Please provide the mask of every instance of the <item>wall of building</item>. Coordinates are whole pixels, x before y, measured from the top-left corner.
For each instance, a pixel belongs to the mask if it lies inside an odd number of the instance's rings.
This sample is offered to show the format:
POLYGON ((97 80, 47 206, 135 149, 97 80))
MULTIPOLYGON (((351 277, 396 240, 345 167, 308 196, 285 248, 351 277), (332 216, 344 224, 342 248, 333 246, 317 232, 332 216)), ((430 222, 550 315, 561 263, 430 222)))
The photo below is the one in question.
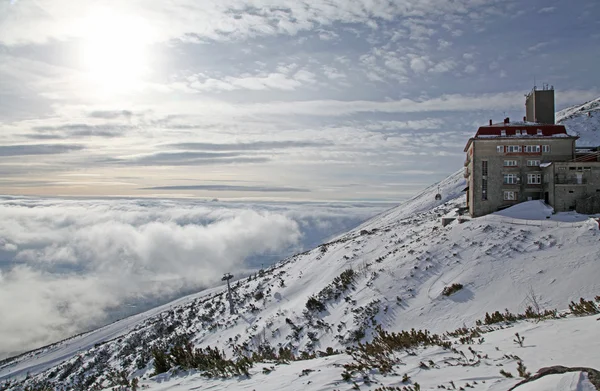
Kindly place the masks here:
POLYGON ((541 91, 535 91, 535 114, 538 122, 546 124, 555 124, 555 115, 554 90, 543 90, 541 91))
POLYGON ((555 113, 554 90, 533 90, 526 98, 526 119, 530 122, 537 122, 547 124, 555 124, 555 113))
POLYGON ((577 200, 576 205, 576 212, 584 214, 595 214, 600 213, 600 193, 583 199, 577 200))
POLYGON ((499 137, 486 139, 474 139, 472 145, 473 150, 472 167, 472 177, 469 185, 472 196, 469 208, 471 215, 475 217, 494 212, 501 208, 510 206, 531 199, 544 199, 544 184, 527 184, 527 174, 542 173, 542 168, 527 166, 527 160, 538 160, 542 162, 549 162, 571 160, 574 155, 574 138, 535 138, 499 137), (507 145, 550 145, 550 152, 546 153, 497 153, 497 147, 507 145), (487 161, 488 169, 488 182, 487 201, 482 201, 482 164, 483 160, 487 161), (513 173, 519 176, 521 181, 517 184, 504 184, 504 173, 513 173), (513 191, 517 193, 516 200, 504 200, 504 191, 513 191), (517 167, 504 167, 504 160, 517 160, 517 167))
MULTIPOLYGON (((550 193, 550 205, 552 205, 556 212, 562 212, 577 209, 579 203, 585 203, 584 199, 600 194, 600 162, 556 162, 544 170, 544 174, 548 176, 548 182, 544 189, 550 193)), ((593 208, 593 199, 590 204, 593 208)), ((598 211, 592 213, 600 213, 599 209, 598 211)))

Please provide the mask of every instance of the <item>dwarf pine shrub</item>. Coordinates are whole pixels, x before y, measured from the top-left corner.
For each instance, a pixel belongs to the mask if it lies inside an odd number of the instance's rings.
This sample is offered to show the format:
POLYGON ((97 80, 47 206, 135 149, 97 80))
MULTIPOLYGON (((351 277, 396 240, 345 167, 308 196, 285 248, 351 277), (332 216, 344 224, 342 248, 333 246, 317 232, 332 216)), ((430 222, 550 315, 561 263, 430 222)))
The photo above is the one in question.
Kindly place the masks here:
POLYGON ((527 379, 528 378, 531 376, 531 373, 527 372, 527 368, 526 367, 523 363, 522 361, 518 361, 517 365, 517 369, 519 376, 527 379))
MULTIPOLYGON (((579 304, 572 301, 569 305, 569 308, 573 315, 578 316, 596 315, 596 314, 600 313, 600 308, 591 300, 587 300, 580 298, 579 304)), ((600 298, 600 296, 595 298, 597 299, 600 298)))
POLYGON ((198 369, 204 376, 211 377, 229 377, 239 375, 249 375, 249 370, 253 364, 252 360, 246 357, 242 357, 235 361, 226 358, 225 353, 216 348, 198 348, 194 349, 191 342, 184 337, 171 347, 168 352, 162 349, 156 348, 153 351, 155 373, 157 374, 165 372, 174 367, 179 367, 185 369, 198 369))
POLYGON ((313 296, 309 297, 309 298, 306 303, 306 307, 308 311, 313 312, 320 312, 325 310, 326 308, 325 306, 320 300, 313 296))
POLYGON ((459 283, 455 283, 450 286, 444 287, 442 294, 445 296, 449 296, 463 289, 463 285, 459 283))
POLYGON ((398 333, 389 333, 383 330, 381 326, 377 326, 375 335, 372 342, 364 344, 360 343, 356 346, 347 348, 347 353, 352 357, 353 361, 344 365, 346 375, 342 376, 348 379, 348 373, 351 379, 353 373, 358 372, 363 373, 370 370, 375 369, 384 374, 390 373, 395 365, 400 361, 394 357, 394 352, 428 346, 439 346, 446 349, 450 349, 452 344, 448 341, 444 341, 438 334, 432 334, 426 330, 418 330, 402 331, 398 333))

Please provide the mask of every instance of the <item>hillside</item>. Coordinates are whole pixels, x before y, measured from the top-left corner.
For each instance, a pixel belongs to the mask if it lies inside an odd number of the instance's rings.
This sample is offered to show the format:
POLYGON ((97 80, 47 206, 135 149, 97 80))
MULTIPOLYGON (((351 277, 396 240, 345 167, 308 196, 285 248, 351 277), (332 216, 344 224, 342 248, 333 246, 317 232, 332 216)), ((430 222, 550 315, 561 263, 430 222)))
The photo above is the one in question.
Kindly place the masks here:
POLYGON ((600 98, 587 102, 581 105, 577 105, 569 107, 556 113, 556 123, 565 125, 569 134, 578 136, 581 138, 577 141, 577 145, 581 147, 596 147, 600 146, 600 98))
MULTIPOLYGON (((127 377, 138 377, 154 390, 193 390, 205 382, 200 375, 164 382, 170 376, 160 375, 149 379, 154 370, 152 348, 163 349, 188 337, 196 347, 218 347, 228 356, 264 351, 265 347, 288 349, 295 356, 312 357, 319 352, 341 352, 359 342, 372 340, 379 325, 389 331, 426 329, 434 333, 442 333, 465 326, 471 327, 488 312, 507 309, 512 312, 524 312, 534 299, 544 309, 566 309, 569 301, 596 297, 600 292, 600 271, 598 267, 600 235, 595 221, 572 214, 559 214, 548 220, 521 220, 510 214, 489 216, 441 227, 441 216, 456 216, 457 209, 464 205, 462 170, 439 183, 442 200, 434 200, 439 185, 431 186, 413 199, 372 219, 356 229, 308 252, 291 257, 251 277, 233 283, 237 314, 230 316, 224 287, 202 292, 100 329, 0 363, 0 380, 30 378, 28 382, 46 379, 57 385, 107 386, 120 370, 127 377), (464 287, 453 295, 443 296, 443 290, 456 282, 464 287)), ((598 349, 579 329, 599 327, 593 318, 545 321, 541 326, 522 321, 512 330, 496 330, 480 344, 481 355, 500 356, 486 363, 490 368, 469 375, 443 360, 448 354, 439 347, 430 347, 422 351, 418 361, 410 354, 398 358, 407 364, 402 374, 417 365, 411 375, 423 382, 418 362, 432 360, 441 370, 427 381, 432 384, 458 379, 490 379, 484 389, 504 389, 517 382, 498 375, 498 364, 516 366, 516 360, 510 352, 514 330, 527 331, 528 340, 540 339, 539 348, 524 356, 531 372, 549 363, 574 366, 599 366, 600 362, 583 348, 598 349), (555 332, 578 334, 564 343, 564 354, 556 356, 560 346, 547 343, 555 332), (566 346, 576 343, 584 349, 570 355, 566 346), (560 356, 558 363, 549 359, 560 356)), ((333 364, 348 363, 349 355, 335 355, 296 362, 267 377, 270 370, 261 372, 263 366, 254 366, 251 379, 235 378, 232 383, 214 380, 213 388, 282 389, 310 389, 349 389, 353 383, 340 382, 341 369, 333 364), (322 373, 312 375, 308 384, 298 373, 322 368, 322 373)), ((404 385, 391 378, 384 384, 404 385)), ((561 380, 584 384, 582 373, 580 380, 561 380)), ((5 387, 17 390, 19 385, 5 387)))

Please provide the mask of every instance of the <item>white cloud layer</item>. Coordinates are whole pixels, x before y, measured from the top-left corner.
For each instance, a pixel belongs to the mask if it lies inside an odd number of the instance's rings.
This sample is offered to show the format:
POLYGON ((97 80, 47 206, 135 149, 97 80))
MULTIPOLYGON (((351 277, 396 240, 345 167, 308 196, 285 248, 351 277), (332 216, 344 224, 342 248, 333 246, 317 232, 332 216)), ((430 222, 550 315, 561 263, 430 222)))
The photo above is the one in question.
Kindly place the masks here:
POLYGON ((4 199, 0 205, 0 322, 0 357, 30 349, 77 333, 131 311, 128 307, 163 300, 184 291, 214 285, 226 271, 238 274, 263 262, 269 263, 293 251, 312 245, 328 236, 354 225, 382 207, 310 206, 277 204, 257 206, 165 201, 53 201, 33 199, 4 199))

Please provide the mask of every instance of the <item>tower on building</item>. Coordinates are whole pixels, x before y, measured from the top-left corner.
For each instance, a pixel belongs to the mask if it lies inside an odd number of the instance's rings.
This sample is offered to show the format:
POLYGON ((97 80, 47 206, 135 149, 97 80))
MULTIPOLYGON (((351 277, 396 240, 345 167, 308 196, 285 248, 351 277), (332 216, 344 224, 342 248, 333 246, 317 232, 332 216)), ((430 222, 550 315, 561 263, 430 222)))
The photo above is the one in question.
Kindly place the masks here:
POLYGON ((526 120, 529 122, 535 122, 543 124, 555 124, 555 111, 554 90, 553 86, 548 86, 548 84, 543 84, 542 89, 538 89, 535 85, 533 89, 526 97, 526 120))

